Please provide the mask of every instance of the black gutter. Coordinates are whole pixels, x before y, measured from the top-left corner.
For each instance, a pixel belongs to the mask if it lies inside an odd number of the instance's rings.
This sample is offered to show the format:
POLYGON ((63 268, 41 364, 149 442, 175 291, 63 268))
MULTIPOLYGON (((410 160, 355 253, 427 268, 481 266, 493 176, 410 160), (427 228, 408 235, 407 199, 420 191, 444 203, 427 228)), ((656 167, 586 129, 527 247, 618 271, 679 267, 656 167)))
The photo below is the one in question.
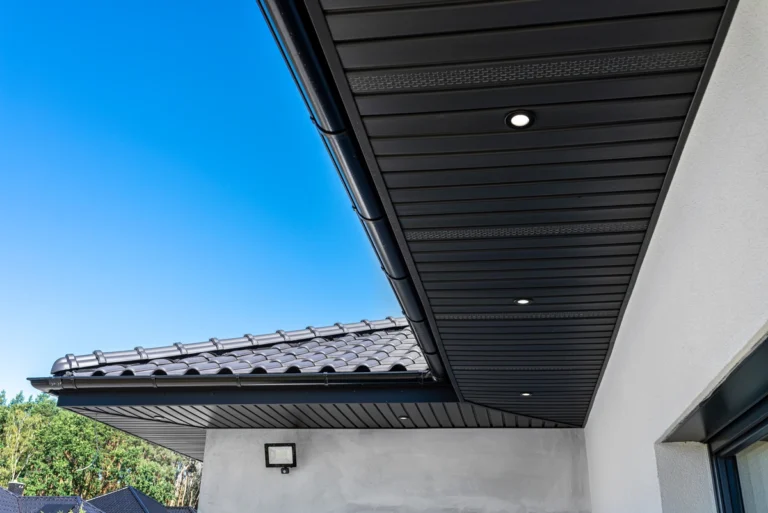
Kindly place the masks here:
POLYGON ((436 385, 429 371, 419 372, 406 372, 332 373, 312 373, 262 374, 188 375, 170 376, 166 375, 152 376, 61 376, 29 378, 31 385, 42 392, 55 394, 67 390, 108 390, 144 388, 220 388, 288 387, 292 386, 305 387, 362 386, 386 386, 409 385, 427 386, 436 385))
POLYGON ((440 383, 432 380, 423 384, 356 385, 352 384, 340 386, 302 386, 288 387, 282 386, 233 388, 229 387, 209 388, 170 388, 153 389, 143 388, 72 390, 61 390, 58 395, 58 406, 64 408, 119 407, 156 406, 247 405, 267 404, 274 405, 305 404, 332 404, 447 403, 457 403, 458 399, 450 385, 445 382, 440 383))
POLYGON ((334 95, 334 88, 315 50, 316 46, 305 29, 301 14, 296 7, 296 3, 289 0, 256 0, 305 102, 315 125, 349 195, 355 210, 382 265, 384 271, 420 346, 435 379, 443 380, 446 372, 431 329, 427 321, 425 311, 397 244, 392 227, 388 224, 382 202, 375 189, 361 153, 353 136, 343 110, 338 108, 339 102, 334 95))

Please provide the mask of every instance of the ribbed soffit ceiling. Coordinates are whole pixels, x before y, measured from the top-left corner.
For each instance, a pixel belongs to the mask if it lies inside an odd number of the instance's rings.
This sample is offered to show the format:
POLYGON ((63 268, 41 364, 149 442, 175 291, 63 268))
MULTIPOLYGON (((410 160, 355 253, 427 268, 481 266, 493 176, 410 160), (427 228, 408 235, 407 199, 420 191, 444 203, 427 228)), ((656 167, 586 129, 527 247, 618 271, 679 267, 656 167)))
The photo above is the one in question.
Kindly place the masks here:
POLYGON ((577 426, 584 424, 616 334, 617 326, 664 193, 716 54, 732 5, 723 0, 546 0, 528 1, 308 0, 296 3, 306 31, 327 74, 329 86, 348 119, 362 161, 369 172, 435 338, 450 379, 462 399, 505 411, 577 426), (525 128, 512 128, 507 115, 522 110, 533 122, 525 128))

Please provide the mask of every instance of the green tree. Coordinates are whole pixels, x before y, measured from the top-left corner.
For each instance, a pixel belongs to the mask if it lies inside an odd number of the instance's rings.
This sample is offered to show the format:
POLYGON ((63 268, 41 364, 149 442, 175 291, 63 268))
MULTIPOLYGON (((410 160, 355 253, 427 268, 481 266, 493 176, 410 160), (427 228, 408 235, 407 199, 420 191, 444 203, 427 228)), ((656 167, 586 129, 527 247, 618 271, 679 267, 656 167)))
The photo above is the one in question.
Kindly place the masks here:
POLYGON ((25 402, 20 393, 8 405, 0 399, 0 480, 6 484, 12 476, 26 483, 26 493, 33 495, 79 495, 87 499, 131 485, 159 501, 169 505, 197 505, 202 465, 182 455, 154 445, 83 416, 56 407, 55 400, 43 393, 25 402))
POLYGON ((35 415, 29 408, 25 408, 16 402, 3 417, 2 445, 0 445, 0 459, 5 463, 0 472, 0 476, 5 482, 18 480, 26 468, 33 454, 35 435, 39 432, 42 419, 39 415, 35 415))

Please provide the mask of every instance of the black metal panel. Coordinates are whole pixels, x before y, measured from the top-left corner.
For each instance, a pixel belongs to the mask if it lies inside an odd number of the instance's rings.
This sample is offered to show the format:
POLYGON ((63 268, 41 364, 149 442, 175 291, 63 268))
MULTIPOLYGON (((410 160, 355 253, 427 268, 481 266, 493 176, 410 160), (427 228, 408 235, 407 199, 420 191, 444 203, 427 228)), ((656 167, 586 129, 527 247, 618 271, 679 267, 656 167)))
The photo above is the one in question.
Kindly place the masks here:
MULTIPOLYGON (((634 0, 447 2, 408 0, 304 0, 310 26, 374 182, 454 383, 461 399, 526 416, 577 425, 583 425, 644 248, 679 149, 678 141, 702 92, 700 84, 724 11, 726 0, 634 0), (520 108, 533 114, 533 124, 523 130, 506 126, 506 115, 520 108), (527 306, 516 304, 521 297, 532 300, 527 306)), ((483 424, 493 418, 453 404, 433 414, 438 423, 483 424)))
MULTIPOLYGON (((479 153, 491 151, 503 151, 574 146, 581 146, 589 144, 602 144, 644 140, 653 140, 674 137, 678 134, 682 126, 682 120, 663 121, 623 124, 571 129, 516 131, 507 130, 497 133, 448 136, 393 138, 370 138, 375 154, 382 156, 413 155, 443 153, 479 153)), ((503 117, 496 123, 503 125, 503 117)))
POLYGON ((440 2, 447 5, 436 5, 436 1, 391 0, 386 2, 362 0, 322 0, 323 8, 331 12, 327 17, 332 36, 336 41, 355 40, 402 36, 419 36, 428 34, 473 31, 587 20, 600 17, 618 17, 660 13, 667 13, 684 10, 723 7, 725 0, 639 0, 608 3, 597 0, 583 0, 576 2, 569 0, 550 0, 546 2, 517 2, 512 0, 491 2, 462 3, 456 2, 440 2), (379 7, 403 6, 420 7, 406 10, 370 11, 379 7), (343 9, 356 12, 337 12, 343 9))
POLYGON ((76 408, 70 408, 75 412, 86 416, 132 435, 137 436, 158 445, 178 452, 198 460, 203 460, 206 431, 197 427, 192 427, 165 421, 154 420, 125 416, 120 413, 96 409, 76 408))
POLYGON ((566 422, 545 421, 465 403, 391 403, 260 404, 207 404, 161 405, 149 407, 133 406, 66 406, 70 410, 149 441, 199 460, 203 460, 206 429, 365 429, 462 428, 563 428, 572 427, 566 422))
POLYGON ((651 158, 647 159, 580 163, 565 163, 531 166, 425 171, 388 173, 384 176, 386 184, 392 191, 422 187, 435 187, 495 185, 556 182, 562 180, 581 180, 624 177, 642 177, 664 174, 669 164, 669 158, 651 158))
MULTIPOLYGON (((668 45, 711 40, 714 36, 720 17, 720 10, 701 12, 588 22, 509 30, 482 31, 429 37, 397 38, 367 42, 339 43, 336 47, 342 64, 347 70, 395 67, 435 65, 459 62, 475 63, 481 61, 501 60, 567 53, 580 53, 646 46, 668 45)), ((540 8, 547 9, 542 1, 540 8)))
POLYGON ((378 159, 382 171, 408 171, 464 169, 509 166, 517 166, 594 161, 611 161, 615 160, 671 156, 676 143, 675 138, 649 141, 621 143, 604 145, 506 151, 483 153, 453 153, 434 155, 382 157, 378 159))

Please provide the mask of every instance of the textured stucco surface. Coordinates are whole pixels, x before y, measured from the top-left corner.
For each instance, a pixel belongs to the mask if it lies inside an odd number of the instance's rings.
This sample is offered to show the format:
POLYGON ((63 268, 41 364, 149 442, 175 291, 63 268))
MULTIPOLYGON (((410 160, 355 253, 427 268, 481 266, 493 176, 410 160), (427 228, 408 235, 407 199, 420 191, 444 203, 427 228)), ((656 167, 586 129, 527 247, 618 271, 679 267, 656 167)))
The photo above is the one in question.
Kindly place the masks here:
POLYGON ((459 429, 453 430, 212 430, 208 432, 200 506, 200 513, 238 512, 283 513, 287 512, 344 513, 386 512, 391 513, 572 513, 589 512, 588 479, 582 430, 515 430, 459 429), (283 476, 277 468, 265 468, 263 443, 296 442, 298 467, 283 476))
POLYGON ((691 512, 702 513, 718 513, 714 499, 714 490, 709 461, 708 449, 706 445, 698 443, 670 443, 668 444, 657 444, 655 448, 661 499, 663 511, 679 513, 691 512))
MULTIPOLYGON (((768 195, 768 4, 765 0, 740 0, 733 23, 692 129, 650 245, 585 430, 590 473, 592 505, 594 513, 655 513, 663 510, 658 472, 668 475, 660 468, 671 463, 668 457, 657 467, 655 442, 717 384, 765 330, 768 313, 768 195)), ((665 495, 665 504, 690 505, 680 509, 663 507, 664 512, 712 512, 712 503, 703 504, 691 497, 665 495)), ((676 472, 697 472, 707 459, 683 458, 690 466, 676 472)), ((690 490, 703 494, 699 486, 684 486, 680 493, 690 490)))

